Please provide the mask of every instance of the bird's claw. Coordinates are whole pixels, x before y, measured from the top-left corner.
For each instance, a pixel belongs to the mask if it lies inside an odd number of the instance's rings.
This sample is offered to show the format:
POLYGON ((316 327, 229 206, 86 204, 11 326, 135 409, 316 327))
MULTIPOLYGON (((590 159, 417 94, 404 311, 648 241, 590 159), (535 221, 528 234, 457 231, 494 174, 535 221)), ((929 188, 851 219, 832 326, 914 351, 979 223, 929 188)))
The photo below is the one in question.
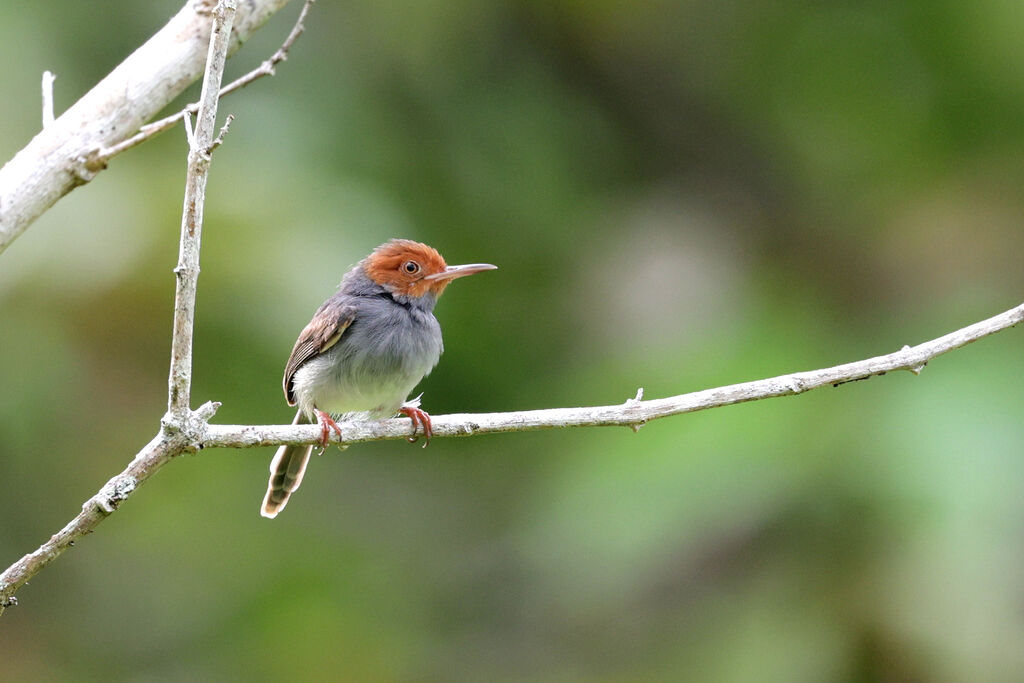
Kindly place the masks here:
POLYGON ((329 414, 323 411, 318 410, 316 411, 318 422, 321 428, 321 438, 320 443, 322 448, 321 453, 326 450, 329 442, 330 431, 333 429, 338 435, 340 440, 342 434, 340 426, 337 423, 329 414))
POLYGON ((422 425, 423 434, 425 438, 424 447, 428 445, 433 434, 431 418, 428 413, 416 406, 412 405, 405 405, 400 408, 399 412, 409 417, 412 422, 413 430, 413 435, 406 439, 411 443, 416 442, 417 438, 416 434, 418 427, 422 425))

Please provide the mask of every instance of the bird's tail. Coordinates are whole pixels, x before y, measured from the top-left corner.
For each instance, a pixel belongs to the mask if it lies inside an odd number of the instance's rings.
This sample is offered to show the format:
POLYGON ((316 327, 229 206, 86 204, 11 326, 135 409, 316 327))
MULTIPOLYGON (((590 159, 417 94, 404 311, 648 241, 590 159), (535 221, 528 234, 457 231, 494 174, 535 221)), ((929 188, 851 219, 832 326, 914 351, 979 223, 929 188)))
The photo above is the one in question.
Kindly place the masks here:
MULTIPOLYGON (((270 477, 266 494, 261 507, 261 515, 268 518, 274 518, 286 505, 290 496, 299 486, 302 480, 312 451, 312 445, 299 446, 283 445, 277 451, 270 465, 270 477)), ((292 424, 305 424, 309 422, 301 410, 297 414, 292 424)))

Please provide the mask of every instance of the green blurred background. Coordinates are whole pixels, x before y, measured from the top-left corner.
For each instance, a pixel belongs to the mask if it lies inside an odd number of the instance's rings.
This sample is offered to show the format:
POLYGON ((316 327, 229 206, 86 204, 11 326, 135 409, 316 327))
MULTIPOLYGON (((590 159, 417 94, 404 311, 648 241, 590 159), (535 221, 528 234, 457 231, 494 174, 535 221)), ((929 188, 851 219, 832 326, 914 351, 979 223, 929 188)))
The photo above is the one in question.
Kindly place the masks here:
MULTIPOLYGON (((1008 0, 860 2, 409 0, 387 3, 322 2, 280 72, 221 103, 237 119, 211 170, 198 304, 193 401, 222 400, 217 423, 286 423, 279 376, 295 336, 351 264, 393 235, 427 241, 453 262, 488 261, 501 270, 454 284, 438 306, 448 352, 421 388, 433 414, 620 403, 642 386, 651 398, 860 359, 924 341, 1021 303, 1024 280, 1024 11, 1008 0)), ((902 373, 811 393, 657 421, 641 429, 585 429, 435 441, 427 451, 398 442, 365 445, 319 457, 287 512, 271 523, 258 515, 272 449, 206 452, 172 462, 96 532, 35 578, 0 622, 0 661, 7 680, 700 681, 1006 681, 1024 678, 1024 438, 1021 331, 1008 331, 934 361, 920 377, 902 373)), ((164 405, 186 141, 178 128, 116 159, 95 181, 63 199, 0 257, 0 565, 6 566, 54 533, 155 434, 164 405)), ((177 12, 181 1, 63 1, 0 5, 0 160, 12 157, 39 129, 39 74, 56 71, 56 109, 62 111, 177 12)), ((293 2, 228 62, 228 78, 244 73, 276 49, 299 11, 293 2)))

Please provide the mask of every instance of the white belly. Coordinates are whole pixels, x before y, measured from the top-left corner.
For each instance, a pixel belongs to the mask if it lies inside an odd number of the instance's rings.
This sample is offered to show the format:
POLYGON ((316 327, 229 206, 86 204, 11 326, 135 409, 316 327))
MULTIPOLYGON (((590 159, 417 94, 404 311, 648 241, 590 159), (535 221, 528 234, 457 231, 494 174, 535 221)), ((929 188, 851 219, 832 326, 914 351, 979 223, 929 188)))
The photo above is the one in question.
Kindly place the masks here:
POLYGON ((327 357, 319 357, 310 360, 296 371, 293 382, 297 404, 310 418, 314 418, 314 410, 318 409, 334 415, 356 413, 365 413, 366 418, 377 419, 394 415, 412 390, 429 368, 412 376, 361 376, 350 368, 340 366, 327 357))

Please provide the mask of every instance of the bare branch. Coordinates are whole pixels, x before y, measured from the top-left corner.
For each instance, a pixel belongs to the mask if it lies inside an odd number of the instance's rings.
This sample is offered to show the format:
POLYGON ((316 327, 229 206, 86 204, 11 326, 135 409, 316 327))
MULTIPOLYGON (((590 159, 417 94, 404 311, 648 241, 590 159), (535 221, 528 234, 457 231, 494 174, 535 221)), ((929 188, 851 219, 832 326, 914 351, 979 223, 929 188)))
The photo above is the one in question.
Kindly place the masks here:
POLYGON ((280 48, 267 60, 262 63, 259 67, 238 78, 222 88, 221 93, 222 97, 246 86, 258 79, 265 76, 271 76, 276 74, 275 68, 278 63, 286 60, 290 49, 295 42, 305 30, 304 22, 309 11, 315 0, 306 0, 292 29, 280 48))
POLYGON ((177 284, 176 289, 169 383, 168 414, 175 419, 184 419, 189 410, 192 365, 193 325, 197 284, 200 268, 200 249, 206 186, 213 147, 220 87, 228 50, 232 24, 236 11, 236 0, 221 0, 214 11, 214 19, 195 130, 189 137, 190 146, 183 204, 179 258, 175 272, 177 284))
MULTIPOLYGON (((200 76, 204 67, 210 28, 208 1, 190 0, 165 26, 31 141, 0 169, 0 252, 6 249, 34 220, 75 187, 88 182, 107 166, 99 152, 124 140, 169 103, 200 76)), ((290 0, 246 0, 236 19, 229 52, 233 52, 275 12, 290 0)))
POLYGON ((17 601, 12 597, 15 591, 109 515, 147 479, 176 455, 196 447, 208 422, 221 404, 208 402, 194 412, 189 409, 194 312, 206 184, 214 141, 217 107, 221 82, 238 0, 220 0, 215 8, 199 110, 195 129, 185 120, 189 149, 182 218, 179 259, 175 272, 177 281, 169 382, 168 412, 161 421, 161 431, 137 455, 124 471, 107 482, 99 492, 83 505, 82 512, 32 554, 25 556, 0 575, 0 612, 17 601))
POLYGON ((190 148, 196 147, 195 136, 192 121, 193 112, 185 112, 182 121, 186 137, 186 140, 190 148))
MULTIPOLYGON (((799 394, 824 386, 834 386, 899 370, 907 370, 917 374, 933 358, 1024 321, 1024 304, 1001 314, 930 341, 885 355, 823 369, 800 372, 658 399, 640 400, 642 391, 622 404, 607 406, 553 409, 481 414, 453 414, 432 417, 434 438, 587 426, 623 426, 638 428, 650 420, 760 399, 799 394)), ((321 431, 317 425, 250 426, 228 425, 208 425, 201 446, 242 448, 288 444, 312 444, 319 442, 321 431)), ((404 438, 410 435, 409 421, 397 418, 378 422, 342 423, 343 439, 331 434, 331 442, 346 444, 404 438)))
MULTIPOLYGON (((643 400, 643 389, 620 405, 482 414, 455 414, 432 417, 434 438, 587 426, 626 426, 635 429, 653 419, 759 399, 803 393, 824 386, 834 386, 902 369, 918 374, 930 360, 1024 321, 1024 304, 990 318, 913 347, 906 346, 894 353, 823 369, 806 371, 659 399, 643 400)), ((278 425, 274 426, 214 425, 207 423, 221 404, 207 403, 178 422, 165 419, 161 433, 137 455, 130 467, 112 479, 83 506, 83 512, 39 548, 0 573, 0 611, 16 602, 13 593, 81 536, 90 532, 143 482, 176 455, 212 447, 246 448, 287 444, 310 444, 319 442, 321 431, 317 425, 278 425)), ((409 421, 397 418, 376 422, 342 422, 344 438, 331 440, 343 444, 408 438, 410 431, 409 421)))
POLYGON ((83 504, 81 512, 35 551, 23 557, 0 574, 0 614, 9 606, 18 604, 13 595, 17 590, 82 537, 94 530, 96 526, 112 513, 150 477, 172 458, 187 450, 201 434, 200 429, 215 413, 220 404, 208 403, 190 415, 186 429, 163 429, 138 453, 125 470, 112 478, 92 497, 83 504))
MULTIPOLYGON (((220 98, 246 86, 262 77, 275 75, 275 65, 287 59, 287 54, 297 38, 305 31, 304 21, 309 10, 315 0, 306 0, 295 24, 281 47, 258 67, 221 88, 220 98)), ((182 110, 157 121, 142 126, 136 134, 114 145, 101 149, 95 158, 105 165, 115 156, 171 128, 189 114, 196 114, 200 103, 196 102, 188 105, 182 110)))
POLYGON ((42 76, 42 126, 45 128, 52 124, 54 120, 53 89, 53 84, 56 77, 51 71, 45 70, 42 76))
POLYGON ((229 131, 231 124, 235 118, 233 114, 229 114, 226 119, 217 136, 213 141, 207 151, 211 153, 223 143, 225 137, 229 131))

